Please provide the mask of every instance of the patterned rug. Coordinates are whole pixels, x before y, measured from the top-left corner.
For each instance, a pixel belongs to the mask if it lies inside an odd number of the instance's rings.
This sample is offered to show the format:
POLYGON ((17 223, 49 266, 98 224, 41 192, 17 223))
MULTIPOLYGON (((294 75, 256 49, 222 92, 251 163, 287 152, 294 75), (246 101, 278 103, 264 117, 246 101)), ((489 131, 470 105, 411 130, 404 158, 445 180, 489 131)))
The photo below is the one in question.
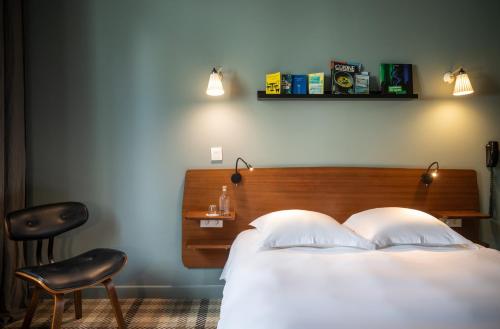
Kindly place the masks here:
MULTIPOLYGON (((175 299, 120 299, 122 310, 128 329, 164 328, 169 329, 215 329, 219 318, 220 306, 220 299, 179 300, 175 299)), ((106 299, 83 299, 83 318, 75 321, 72 298, 67 298, 62 328, 71 329, 116 329, 116 323, 110 302, 106 299)), ((31 328, 35 329, 50 328, 50 321, 53 303, 49 299, 39 303, 31 328)), ((22 320, 9 325, 5 328, 21 328, 22 320)))

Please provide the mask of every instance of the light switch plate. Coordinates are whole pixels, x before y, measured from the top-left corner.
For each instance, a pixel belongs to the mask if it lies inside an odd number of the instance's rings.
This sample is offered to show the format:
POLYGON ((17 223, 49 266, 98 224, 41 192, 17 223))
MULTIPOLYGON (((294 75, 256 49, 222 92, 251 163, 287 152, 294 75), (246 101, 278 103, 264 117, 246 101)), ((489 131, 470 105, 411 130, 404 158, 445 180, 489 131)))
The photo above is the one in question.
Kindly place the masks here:
POLYGON ((222 228, 223 226, 223 220, 200 220, 200 227, 203 228, 222 228))
POLYGON ((223 159, 222 147, 220 146, 216 146, 218 147, 211 147, 211 161, 222 161, 223 159))

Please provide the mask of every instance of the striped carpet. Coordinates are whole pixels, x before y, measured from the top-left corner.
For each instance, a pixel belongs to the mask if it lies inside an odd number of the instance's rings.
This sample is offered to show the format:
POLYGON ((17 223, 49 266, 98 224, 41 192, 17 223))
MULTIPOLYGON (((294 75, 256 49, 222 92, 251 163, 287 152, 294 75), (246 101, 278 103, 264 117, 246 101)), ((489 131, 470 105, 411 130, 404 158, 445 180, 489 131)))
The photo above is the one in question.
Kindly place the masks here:
MULTIPOLYGON (((179 300, 175 299, 120 299, 122 310, 128 329, 164 328, 169 329, 215 329, 219 318, 220 304, 220 299, 179 300)), ((68 297, 64 315, 62 328, 71 329, 116 329, 116 323, 110 302, 106 299, 83 299, 83 318, 79 320, 74 320, 74 309, 72 300, 68 297)), ((51 299, 40 303, 31 326, 32 329, 50 328, 50 320, 52 309, 51 299)), ((22 320, 9 325, 5 328, 21 328, 22 320)))

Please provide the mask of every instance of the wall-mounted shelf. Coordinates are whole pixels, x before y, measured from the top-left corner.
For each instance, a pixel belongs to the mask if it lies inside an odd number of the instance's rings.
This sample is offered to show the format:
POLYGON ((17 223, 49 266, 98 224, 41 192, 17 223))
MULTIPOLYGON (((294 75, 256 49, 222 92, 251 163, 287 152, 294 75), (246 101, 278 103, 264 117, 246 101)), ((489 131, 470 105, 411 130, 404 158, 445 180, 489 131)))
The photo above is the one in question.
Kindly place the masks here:
POLYGON ((489 245, 480 239, 480 220, 491 218, 491 216, 487 214, 474 210, 431 210, 430 213, 434 216, 438 218, 448 225, 454 230, 468 239, 472 241, 485 247, 489 247, 489 245), (450 221, 457 221, 454 226, 450 225, 450 221))
POLYGON ((207 211, 187 211, 184 217, 188 220, 226 220, 231 221, 235 220, 236 216, 235 212, 231 211, 229 215, 225 215, 209 216, 207 215, 207 211))
POLYGON ((372 100, 376 99, 383 100, 405 100, 418 99, 418 94, 403 95, 395 94, 388 94, 375 93, 367 94, 352 94, 346 95, 332 94, 328 93, 322 94, 268 94, 264 91, 257 91, 257 99, 262 101, 269 100, 355 100, 368 99, 372 100))
POLYGON ((445 219, 486 219, 491 218, 491 216, 487 214, 482 213, 478 211, 472 210, 434 210, 430 212, 432 213, 431 214, 438 218, 445 219))
POLYGON ((188 241, 186 245, 187 249, 194 250, 229 250, 231 246, 232 242, 233 241, 227 240, 198 240, 194 241, 188 241))

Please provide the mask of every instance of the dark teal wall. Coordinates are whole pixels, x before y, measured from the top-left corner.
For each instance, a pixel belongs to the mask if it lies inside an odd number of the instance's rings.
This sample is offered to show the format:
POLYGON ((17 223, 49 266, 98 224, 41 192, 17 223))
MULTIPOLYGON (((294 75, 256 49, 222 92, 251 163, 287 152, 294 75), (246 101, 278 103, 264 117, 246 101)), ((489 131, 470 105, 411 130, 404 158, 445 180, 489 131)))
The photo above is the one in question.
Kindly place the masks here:
MULTIPOLYGON (((500 140, 500 45, 497 40, 500 30, 499 1, 481 1, 480 6, 464 0, 430 1, 230 1, 110 1, 31 0, 26 6, 29 173, 30 203, 37 204, 62 200, 81 200, 89 205, 92 217, 86 226, 60 240, 58 247, 62 255, 74 254, 94 246, 107 246, 122 249, 129 254, 129 263, 117 282, 131 293, 177 295, 208 295, 220 292, 219 270, 186 270, 180 260, 180 213, 185 169, 230 167, 237 156, 244 156, 256 166, 291 166, 302 165, 423 167, 437 159, 443 168, 470 168, 478 171, 483 211, 487 208, 488 173, 484 165, 484 144, 491 139, 500 140), (377 73, 379 62, 406 62, 415 64, 416 91, 422 96, 419 101, 257 102, 254 91, 263 88, 265 73, 278 70, 297 72, 327 71, 329 60, 335 58, 362 61, 368 71, 377 73), (450 97, 452 87, 442 82, 443 73, 460 65, 465 67, 477 92, 469 98, 450 97), (204 94, 212 65, 224 65, 227 96, 214 99, 204 94), (224 146, 224 163, 216 165, 210 163, 209 148, 215 144, 224 146)), ((484 224, 484 239, 493 241, 492 224, 484 224)))

